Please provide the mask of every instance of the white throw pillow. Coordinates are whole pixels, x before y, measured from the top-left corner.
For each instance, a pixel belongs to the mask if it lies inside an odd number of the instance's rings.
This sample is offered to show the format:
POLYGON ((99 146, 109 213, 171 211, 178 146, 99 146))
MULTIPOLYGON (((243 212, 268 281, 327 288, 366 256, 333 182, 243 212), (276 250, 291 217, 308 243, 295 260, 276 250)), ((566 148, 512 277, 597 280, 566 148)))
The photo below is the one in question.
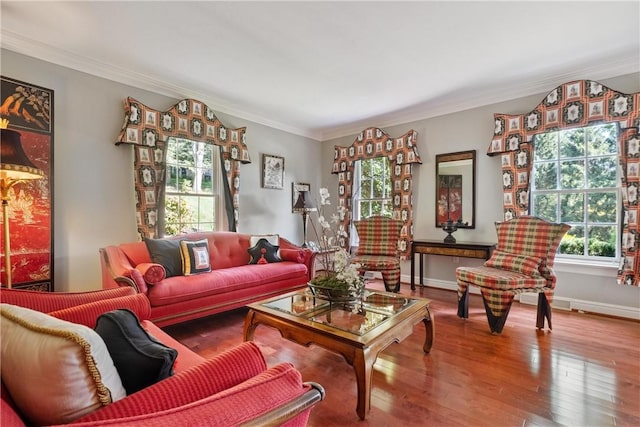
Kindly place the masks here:
POLYGON ((105 344, 99 335, 88 327, 58 319, 40 312, 9 304, 1 304, 1 372, 2 380, 22 414, 36 425, 64 424, 127 396, 126 392, 105 344))

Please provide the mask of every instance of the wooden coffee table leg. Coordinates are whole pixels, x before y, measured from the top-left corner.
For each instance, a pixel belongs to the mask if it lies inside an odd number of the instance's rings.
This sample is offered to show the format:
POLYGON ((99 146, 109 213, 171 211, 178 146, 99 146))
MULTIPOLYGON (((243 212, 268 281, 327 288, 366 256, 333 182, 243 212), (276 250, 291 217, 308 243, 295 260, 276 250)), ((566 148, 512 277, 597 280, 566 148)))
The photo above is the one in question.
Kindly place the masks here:
POLYGON ((435 335, 435 324, 430 312, 430 309, 427 305, 426 310, 426 315, 423 319, 423 324, 424 322, 426 332, 425 341, 423 348, 424 353, 429 353, 432 347, 434 341, 435 335))
POLYGON ((253 310, 249 310, 245 319, 243 331, 243 338, 244 342, 253 340, 255 330, 258 325, 254 323, 255 312, 253 310))
POLYGON ((353 364, 352 363, 356 375, 357 391, 357 404, 356 411, 360 419, 364 420, 370 408, 372 377, 373 366, 377 357, 371 354, 367 349, 356 349, 353 364))

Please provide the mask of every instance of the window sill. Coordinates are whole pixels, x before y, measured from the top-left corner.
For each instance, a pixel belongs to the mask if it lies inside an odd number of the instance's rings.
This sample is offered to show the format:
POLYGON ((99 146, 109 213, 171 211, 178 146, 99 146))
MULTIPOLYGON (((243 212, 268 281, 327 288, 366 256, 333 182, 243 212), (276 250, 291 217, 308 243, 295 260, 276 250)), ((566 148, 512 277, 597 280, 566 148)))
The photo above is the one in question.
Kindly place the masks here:
POLYGON ((619 263, 618 261, 584 261, 580 260, 556 258, 554 264, 554 272, 563 272, 588 275, 593 276, 611 277, 616 275, 619 263))

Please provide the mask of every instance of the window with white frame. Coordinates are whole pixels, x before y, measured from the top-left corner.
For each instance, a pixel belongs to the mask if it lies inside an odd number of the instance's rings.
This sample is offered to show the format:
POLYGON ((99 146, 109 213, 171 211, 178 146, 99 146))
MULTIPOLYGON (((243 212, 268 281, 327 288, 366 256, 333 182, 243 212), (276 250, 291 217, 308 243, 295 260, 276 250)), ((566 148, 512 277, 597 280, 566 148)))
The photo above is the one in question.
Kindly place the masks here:
POLYGON ((218 148, 214 145, 180 138, 169 138, 167 142, 165 203, 165 235, 174 235, 188 232, 216 230, 221 210, 220 184, 221 178, 218 148))
POLYGON ((553 222, 564 222, 572 226, 561 242, 559 250, 560 257, 589 259, 594 260, 611 260, 619 257, 620 247, 619 223, 621 206, 620 193, 618 184, 617 135, 617 124, 603 124, 578 128, 544 133, 534 136, 534 156, 531 187, 531 211, 534 215, 553 222))
MULTIPOLYGON (((378 157, 376 158, 360 160, 355 162, 354 175, 353 207, 352 214, 353 220, 364 219, 375 215, 379 215, 391 217, 392 213, 391 174, 390 162, 388 157, 378 157)), ((352 226, 351 234, 352 238, 352 246, 357 246, 358 244, 356 229, 352 226)))

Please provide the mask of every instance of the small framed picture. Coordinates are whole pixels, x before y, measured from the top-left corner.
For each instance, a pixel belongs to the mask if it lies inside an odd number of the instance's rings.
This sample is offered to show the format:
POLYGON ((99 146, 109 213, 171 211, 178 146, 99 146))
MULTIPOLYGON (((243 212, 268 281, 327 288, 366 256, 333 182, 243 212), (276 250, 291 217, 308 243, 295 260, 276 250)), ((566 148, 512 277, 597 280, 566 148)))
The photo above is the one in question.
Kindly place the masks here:
POLYGON ((299 192, 304 191, 309 191, 310 193, 310 184, 306 183, 292 183, 292 212, 294 212, 293 207, 295 204, 298 198, 299 192))
POLYGON ((262 186, 263 188, 282 189, 284 188, 284 158, 279 156, 263 154, 263 163, 262 186))

